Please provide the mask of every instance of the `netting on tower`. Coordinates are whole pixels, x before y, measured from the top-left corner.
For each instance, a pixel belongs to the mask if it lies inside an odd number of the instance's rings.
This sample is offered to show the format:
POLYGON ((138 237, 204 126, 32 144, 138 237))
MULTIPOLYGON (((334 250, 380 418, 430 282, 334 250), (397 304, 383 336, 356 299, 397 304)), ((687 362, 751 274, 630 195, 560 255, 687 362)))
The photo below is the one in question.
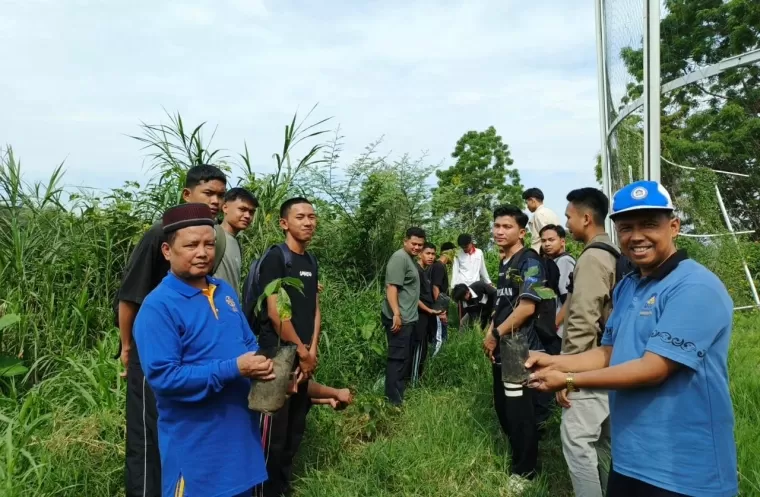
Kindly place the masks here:
POLYGON ((700 2, 669 0, 660 2, 659 17, 660 47, 647 43, 645 14, 649 0, 598 0, 601 55, 600 79, 604 97, 602 126, 606 141, 607 162, 602 168, 606 174, 608 195, 632 181, 649 177, 644 133, 649 121, 645 107, 646 89, 660 86, 660 175, 659 179, 672 194, 682 220, 682 235, 678 244, 689 249, 690 255, 713 270, 726 284, 737 308, 758 307, 760 303, 756 290, 760 269, 760 4, 729 0, 708 9, 700 2), (659 50, 660 85, 649 86, 644 69, 654 48, 659 50))

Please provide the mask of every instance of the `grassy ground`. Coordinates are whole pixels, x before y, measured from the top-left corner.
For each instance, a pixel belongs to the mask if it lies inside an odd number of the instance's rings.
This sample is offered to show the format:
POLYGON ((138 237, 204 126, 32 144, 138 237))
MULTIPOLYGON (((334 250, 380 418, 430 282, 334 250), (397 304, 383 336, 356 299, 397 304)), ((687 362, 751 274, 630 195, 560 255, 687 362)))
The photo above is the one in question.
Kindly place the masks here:
MULTIPOLYGON (((422 388, 412 389, 402 410, 379 420, 381 425, 369 442, 357 439, 357 412, 349 412, 344 415, 321 409, 314 409, 301 460, 303 477, 297 482, 296 493, 299 497, 340 496, 440 496, 449 495, 481 497, 519 495, 510 492, 507 474, 507 446, 494 415, 490 398, 491 384, 488 366, 480 353, 478 336, 470 335, 456 336, 432 363, 422 388)), ((737 315, 730 361, 740 469, 741 496, 760 496, 760 461, 756 456, 760 447, 760 350, 756 336, 760 315, 737 315)), ((540 447, 544 470, 541 479, 520 495, 561 497, 572 495, 559 441, 558 418, 556 414, 540 447)))

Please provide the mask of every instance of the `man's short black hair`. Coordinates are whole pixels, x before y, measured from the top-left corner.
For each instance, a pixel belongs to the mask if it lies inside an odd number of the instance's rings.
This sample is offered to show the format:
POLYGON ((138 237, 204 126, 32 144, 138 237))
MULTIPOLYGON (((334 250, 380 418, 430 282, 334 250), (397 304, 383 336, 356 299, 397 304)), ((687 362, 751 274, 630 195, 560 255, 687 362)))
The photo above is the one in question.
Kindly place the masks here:
POLYGON ((543 192, 539 189, 534 187, 535 188, 529 188, 524 191, 522 195, 523 200, 527 200, 531 198, 534 198, 542 202, 544 201, 544 196, 543 192))
POLYGON ((292 206, 299 204, 306 204, 313 205, 310 201, 304 197, 294 197, 287 200, 281 204, 280 211, 280 219, 286 219, 292 206))
POLYGON ((224 203, 231 202, 237 200, 241 200, 252 204, 254 208, 259 208, 259 203, 256 197, 249 191, 244 188, 240 187, 236 187, 227 191, 224 197, 224 203))
POLYGON ((464 233, 459 235, 457 240, 457 244, 459 247, 464 249, 466 247, 471 243, 472 243, 472 236, 469 234, 464 233))
POLYGON ((441 252, 446 252, 444 251, 452 250, 456 248, 455 244, 452 242, 444 242, 441 246, 440 248, 441 252))
POLYGON ((593 187, 586 187, 573 190, 566 197, 567 201, 575 206, 582 206, 592 211, 594 223, 599 227, 603 226, 609 210, 609 198, 600 190, 593 187))
POLYGON ((426 242, 423 246, 423 250, 428 249, 433 249, 435 252, 436 248, 436 245, 430 242, 426 242))
POLYGON ((519 208, 513 205, 508 204, 497 207, 494 211, 494 221, 500 217, 506 216, 513 217, 521 229, 525 229, 528 223, 528 216, 519 208))
POLYGON ((451 297, 456 301, 463 301, 467 295, 469 291, 469 287, 463 283, 459 283, 452 288, 451 297))
POLYGON ((545 231, 552 230, 556 232, 558 236, 562 239, 566 239, 566 231, 561 225, 549 224, 541 228, 539 232, 539 236, 543 235, 545 231))
POLYGON ((202 183, 216 180, 220 181, 226 185, 227 180, 226 176, 222 170, 215 166, 206 164, 201 164, 188 169, 185 180, 185 188, 190 189, 194 188, 202 183))
POLYGON ((422 228, 418 227, 411 227, 406 230, 405 239, 409 239, 413 237, 422 238, 423 240, 426 239, 426 234, 424 230, 422 228))

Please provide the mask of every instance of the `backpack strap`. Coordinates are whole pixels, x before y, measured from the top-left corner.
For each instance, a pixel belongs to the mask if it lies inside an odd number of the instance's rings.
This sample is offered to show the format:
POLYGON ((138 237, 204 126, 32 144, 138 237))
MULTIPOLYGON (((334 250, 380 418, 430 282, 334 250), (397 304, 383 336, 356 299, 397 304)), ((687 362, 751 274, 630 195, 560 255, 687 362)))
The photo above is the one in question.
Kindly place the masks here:
POLYGON ((621 253, 609 244, 602 242, 595 242, 586 246, 581 253, 585 252, 586 250, 594 248, 602 250, 607 252, 614 256, 616 260, 620 258, 621 253))
POLYGON ((217 224, 213 227, 215 228, 216 236, 215 235, 216 240, 215 249, 216 247, 215 258, 212 273, 212 275, 216 273, 223 259, 226 249, 227 239, 226 234, 221 224, 217 224))

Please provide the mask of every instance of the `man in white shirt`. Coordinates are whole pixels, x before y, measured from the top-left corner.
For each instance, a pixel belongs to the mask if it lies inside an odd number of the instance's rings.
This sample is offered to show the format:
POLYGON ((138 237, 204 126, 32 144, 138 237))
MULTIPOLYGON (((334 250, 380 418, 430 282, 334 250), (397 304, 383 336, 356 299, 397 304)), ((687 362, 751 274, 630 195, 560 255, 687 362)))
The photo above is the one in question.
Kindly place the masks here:
POLYGON ((454 258, 452 272, 452 288, 458 284, 464 284, 468 286, 477 281, 481 281, 487 284, 491 285, 492 283, 485 266, 484 253, 473 245, 471 234, 461 234, 458 238, 458 244, 461 249, 454 258))
POLYGON ((522 196, 526 203, 527 208, 533 214, 528 224, 528 228, 531 235, 531 248, 537 252, 539 252, 541 245, 540 231, 544 226, 552 224, 555 225, 561 225, 559 218, 554 212, 543 204, 544 200, 544 194, 539 188, 529 188, 523 192, 522 196))

